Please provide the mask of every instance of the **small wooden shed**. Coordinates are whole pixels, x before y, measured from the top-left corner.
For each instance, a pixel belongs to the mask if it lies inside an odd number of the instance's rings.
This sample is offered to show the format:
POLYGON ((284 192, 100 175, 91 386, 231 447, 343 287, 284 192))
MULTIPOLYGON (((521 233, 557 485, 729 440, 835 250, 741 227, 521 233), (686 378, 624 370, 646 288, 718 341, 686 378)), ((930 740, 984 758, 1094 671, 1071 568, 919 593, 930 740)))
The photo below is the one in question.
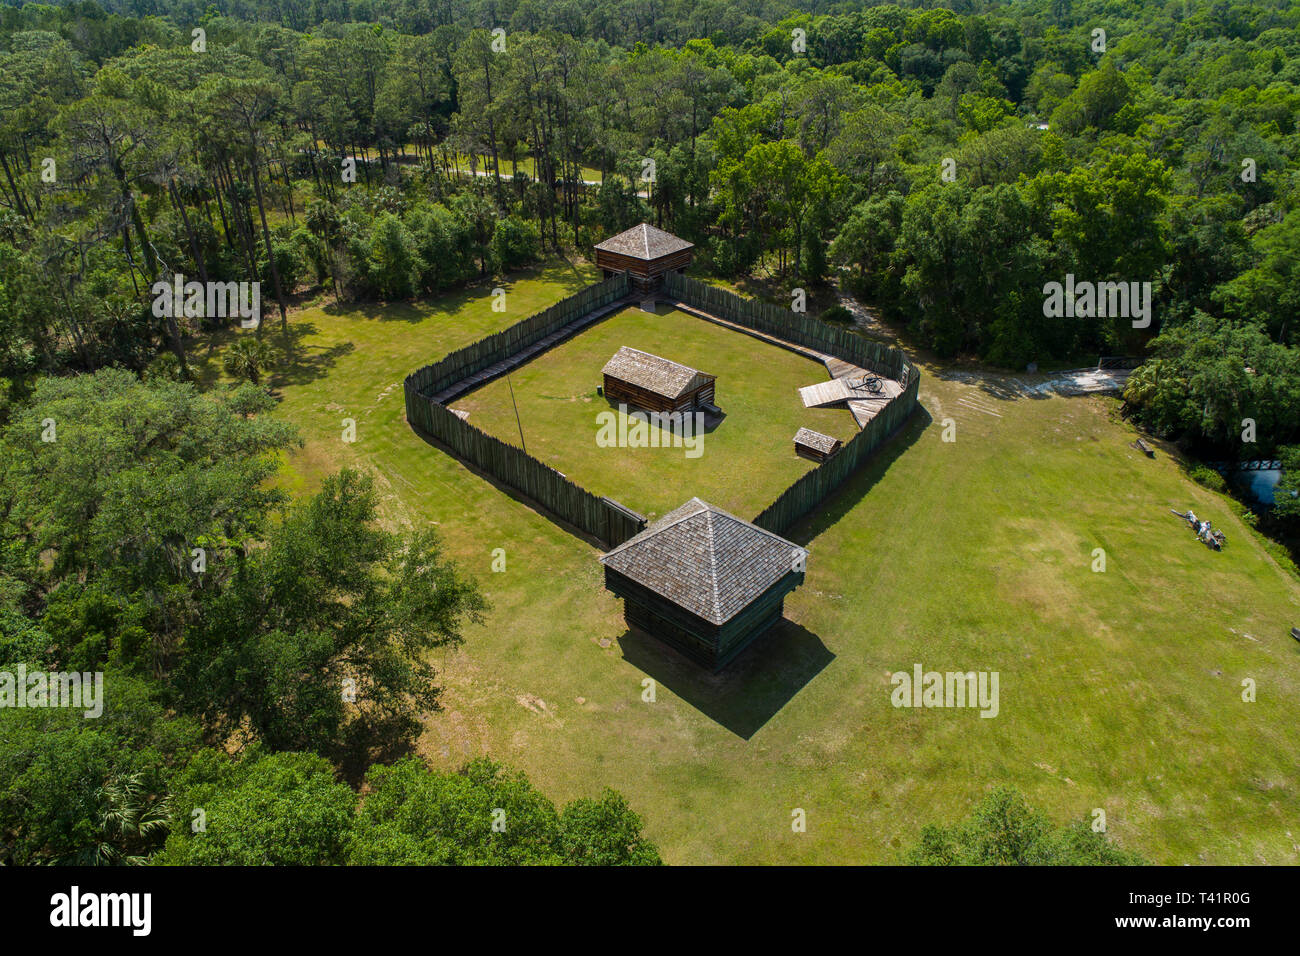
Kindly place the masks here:
POLYGON ((838 451, 842 443, 839 439, 802 427, 794 435, 794 450, 797 455, 817 461, 824 461, 833 454, 838 451))
POLYGON ((628 271, 634 289, 648 291, 661 285, 665 272, 685 270, 691 264, 693 244, 647 223, 642 223, 595 245, 595 262, 606 278, 624 271, 628 271))
POLYGON ((714 405, 716 376, 708 374, 655 355, 624 346, 620 348, 602 370, 604 395, 614 404, 623 404, 648 411, 661 413, 686 412, 714 405))
POLYGON ((725 512, 695 497, 600 558, 605 568, 605 588, 623 599, 626 623, 657 638, 698 663, 716 672, 783 617, 783 598, 803 582, 807 551, 790 541, 725 512))

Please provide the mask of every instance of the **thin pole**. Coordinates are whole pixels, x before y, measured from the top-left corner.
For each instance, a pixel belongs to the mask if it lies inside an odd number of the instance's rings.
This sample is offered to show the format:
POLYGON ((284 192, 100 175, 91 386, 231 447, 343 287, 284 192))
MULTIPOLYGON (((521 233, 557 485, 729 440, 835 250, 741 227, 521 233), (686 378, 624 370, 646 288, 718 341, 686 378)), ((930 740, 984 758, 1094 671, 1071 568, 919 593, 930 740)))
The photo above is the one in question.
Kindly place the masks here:
POLYGON ((515 400, 512 383, 509 375, 507 372, 507 381, 511 396, 521 440, 521 448, 526 455, 526 447, 516 401, 515 400))

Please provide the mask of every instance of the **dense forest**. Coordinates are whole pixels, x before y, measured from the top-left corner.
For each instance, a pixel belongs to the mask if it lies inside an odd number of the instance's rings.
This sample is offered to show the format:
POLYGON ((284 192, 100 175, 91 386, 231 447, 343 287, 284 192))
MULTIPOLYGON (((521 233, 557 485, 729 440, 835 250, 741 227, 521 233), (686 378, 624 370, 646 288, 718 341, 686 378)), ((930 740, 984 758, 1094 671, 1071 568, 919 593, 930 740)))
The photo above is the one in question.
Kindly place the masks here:
POLYGON ((4 8, 0 182, 5 375, 115 365, 142 371, 161 360, 183 377, 186 317, 152 317, 147 289, 160 276, 262 281, 282 320, 294 291, 317 285, 346 300, 422 296, 560 249, 577 249, 644 216, 698 244, 704 268, 729 277, 761 271, 794 286, 839 278, 943 357, 969 353, 1006 368, 1114 353, 1150 358, 1127 397, 1147 426, 1208 453, 1237 458, 1244 417, 1256 421, 1256 458, 1300 438, 1296 359, 1296 173, 1300 16, 1288 3, 1145 5, 1128 20, 1099 4, 1057 3, 919 8, 841 4, 817 14, 722 4, 524 4, 325 4, 207 5, 203 12, 130 3, 108 14, 95 3, 4 8), (1043 285, 1064 280, 1150 284, 1149 327, 1135 329, 1128 316, 1045 315, 1043 285))
MULTIPOLYGON (((104 719, 88 730, 64 710, 25 710, 7 722, 0 761, 4 862, 145 860, 242 863, 282 847, 282 862, 655 862, 636 816, 615 792, 557 810, 517 775, 488 763, 441 775, 376 745, 411 740, 439 695, 426 652, 456 642, 484 601, 429 537, 400 538, 380 529, 370 480, 343 471, 313 498, 293 503, 266 483, 295 433, 265 414, 274 401, 258 383, 269 336, 302 300, 387 301, 427 297, 551 257, 580 255, 609 233, 647 219, 694 242, 702 274, 759 278, 779 292, 836 285, 876 309, 912 349, 1006 368, 1079 366, 1113 354, 1142 359, 1124 395, 1127 414, 1201 458, 1283 458, 1283 493, 1300 485, 1300 9, 1287 0, 874 3, 420 0, 88 0, 0 7, 0 658, 108 674, 118 688, 104 719), (227 367, 247 384, 205 393, 193 383, 187 352, 205 335, 240 320, 199 307, 157 309, 157 282, 261 282, 264 324, 234 347, 227 367), (1076 281, 1149 289, 1147 323, 1127 310, 1048 310, 1045 286, 1076 281), (480 806, 532 821, 520 843, 457 841, 456 807, 480 806), (267 826, 227 846, 187 825, 197 807, 211 819, 257 805, 267 826), (408 828, 415 808, 448 824, 431 835, 408 828), (361 684, 358 707, 337 694, 341 675, 361 684), (43 437, 68 419, 80 422, 74 441, 43 437), (339 776, 372 792, 360 808, 339 776)), ((1281 493, 1272 521, 1294 533, 1300 500, 1281 493)))

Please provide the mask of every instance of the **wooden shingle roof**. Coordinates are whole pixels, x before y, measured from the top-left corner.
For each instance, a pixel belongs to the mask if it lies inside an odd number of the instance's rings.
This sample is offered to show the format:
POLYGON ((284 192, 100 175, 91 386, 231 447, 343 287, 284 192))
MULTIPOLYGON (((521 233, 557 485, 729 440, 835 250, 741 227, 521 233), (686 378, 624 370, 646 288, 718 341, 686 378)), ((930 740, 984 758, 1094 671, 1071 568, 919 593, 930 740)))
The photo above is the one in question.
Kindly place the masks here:
POLYGON ((624 346, 620 348, 604 367, 602 373, 670 399, 675 399, 707 382, 715 380, 716 376, 710 375, 650 353, 624 346))
POLYGON ((794 437, 795 444, 814 449, 825 454, 830 454, 837 450, 841 444, 840 440, 804 427, 800 427, 794 437))
POLYGON ((649 261, 693 247, 693 243, 687 241, 647 223, 642 223, 623 232, 609 238, 595 245, 595 249, 649 261))
POLYGON ((725 512, 695 497, 600 558, 603 564, 713 624, 721 626, 806 561, 806 550, 779 536, 725 512))

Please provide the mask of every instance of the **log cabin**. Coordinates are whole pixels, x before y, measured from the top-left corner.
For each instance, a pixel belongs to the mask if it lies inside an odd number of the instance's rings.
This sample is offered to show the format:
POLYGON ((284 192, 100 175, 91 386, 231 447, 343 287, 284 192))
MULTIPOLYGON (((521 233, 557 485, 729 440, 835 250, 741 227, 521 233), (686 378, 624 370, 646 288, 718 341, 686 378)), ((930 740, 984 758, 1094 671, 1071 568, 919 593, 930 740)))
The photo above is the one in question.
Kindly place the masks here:
POLYGON ((833 454, 838 451, 842 444, 840 440, 801 426, 794 436, 794 450, 797 455, 819 462, 824 461, 833 454))
POLYGON ((604 395, 611 403, 659 413, 688 412, 714 406, 716 376, 708 374, 655 355, 624 346, 619 349, 602 370, 604 395))

